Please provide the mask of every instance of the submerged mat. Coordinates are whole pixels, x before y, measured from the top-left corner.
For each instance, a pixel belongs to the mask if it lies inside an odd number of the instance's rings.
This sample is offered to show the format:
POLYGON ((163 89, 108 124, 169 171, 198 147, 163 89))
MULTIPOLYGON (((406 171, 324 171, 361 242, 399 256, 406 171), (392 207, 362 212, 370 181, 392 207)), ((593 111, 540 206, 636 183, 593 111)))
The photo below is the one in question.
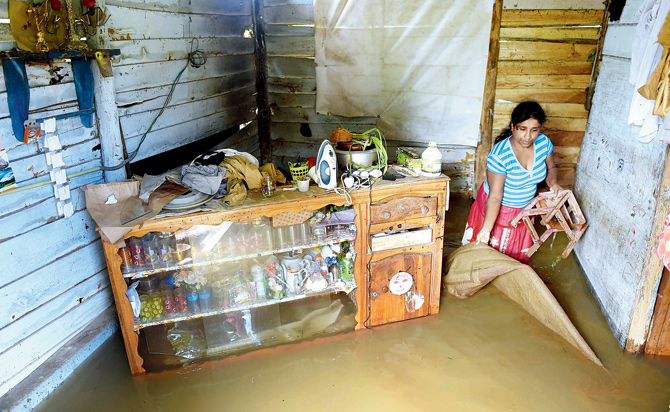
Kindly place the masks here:
POLYGON ((449 271, 443 278, 443 285, 450 294, 460 298, 466 298, 471 296, 480 289, 491 282, 495 287, 524 308, 532 315, 575 347, 594 363, 603 366, 601 362, 583 338, 548 288, 531 267, 505 255, 485 244, 477 244, 473 242, 463 246, 456 250, 449 256, 448 263, 449 271))

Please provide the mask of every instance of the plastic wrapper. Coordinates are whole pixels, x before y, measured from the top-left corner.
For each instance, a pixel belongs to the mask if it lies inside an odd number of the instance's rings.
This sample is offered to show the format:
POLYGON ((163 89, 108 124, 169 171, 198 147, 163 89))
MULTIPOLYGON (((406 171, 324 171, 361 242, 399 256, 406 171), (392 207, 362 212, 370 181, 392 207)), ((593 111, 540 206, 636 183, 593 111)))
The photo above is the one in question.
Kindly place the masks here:
POLYGON ((428 0, 410 3, 375 0, 365 1, 341 0, 322 0, 314 4, 316 83, 316 111, 320 114, 331 114, 350 117, 364 116, 377 117, 377 124, 388 140, 422 142, 432 141, 475 147, 479 139, 479 127, 487 61, 491 22, 491 1, 481 0, 458 2, 438 0, 428 0))

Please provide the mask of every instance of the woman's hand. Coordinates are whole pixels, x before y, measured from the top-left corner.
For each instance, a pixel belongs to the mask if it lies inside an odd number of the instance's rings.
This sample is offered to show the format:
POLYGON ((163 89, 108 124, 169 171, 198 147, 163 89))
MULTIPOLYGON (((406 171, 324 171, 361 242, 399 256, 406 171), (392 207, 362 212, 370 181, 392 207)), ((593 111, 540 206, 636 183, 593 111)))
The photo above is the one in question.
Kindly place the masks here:
POLYGON ((488 230, 484 228, 481 228, 476 237, 476 244, 478 244, 482 243, 487 244, 489 243, 491 230, 488 230))
POLYGON ((557 183, 555 183, 550 186, 550 189, 554 197, 558 195, 560 191, 564 190, 564 188, 560 185, 557 183))

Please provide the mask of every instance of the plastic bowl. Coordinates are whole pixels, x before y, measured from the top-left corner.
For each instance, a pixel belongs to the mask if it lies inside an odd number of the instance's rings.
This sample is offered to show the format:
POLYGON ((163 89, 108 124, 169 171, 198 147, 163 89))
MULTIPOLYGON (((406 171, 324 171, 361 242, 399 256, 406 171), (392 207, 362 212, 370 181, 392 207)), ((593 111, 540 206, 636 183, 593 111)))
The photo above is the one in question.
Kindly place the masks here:
POLYGON ((378 161, 378 157, 376 149, 372 149, 360 151, 350 151, 346 150, 334 149, 336 155, 338 167, 341 171, 342 170, 346 169, 348 165, 352 162, 361 166, 371 166, 378 161))

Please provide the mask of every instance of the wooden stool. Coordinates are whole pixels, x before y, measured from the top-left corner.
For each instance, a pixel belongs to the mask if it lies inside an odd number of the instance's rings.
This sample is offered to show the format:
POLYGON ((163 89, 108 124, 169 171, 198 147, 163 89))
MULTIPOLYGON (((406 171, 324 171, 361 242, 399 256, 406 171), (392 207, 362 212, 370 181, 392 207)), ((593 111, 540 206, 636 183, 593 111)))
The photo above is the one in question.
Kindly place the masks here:
POLYGON ((530 204, 515 216, 510 222, 510 226, 515 227, 522 219, 533 239, 533 246, 525 253, 529 258, 547 239, 552 234, 561 231, 565 232, 570 240, 562 254, 563 259, 567 257, 588 226, 585 218, 571 190, 561 190, 555 198, 551 192, 541 193, 532 200, 530 204), (540 237, 535 229, 531 217, 537 215, 543 216, 541 222, 547 229, 540 237))

